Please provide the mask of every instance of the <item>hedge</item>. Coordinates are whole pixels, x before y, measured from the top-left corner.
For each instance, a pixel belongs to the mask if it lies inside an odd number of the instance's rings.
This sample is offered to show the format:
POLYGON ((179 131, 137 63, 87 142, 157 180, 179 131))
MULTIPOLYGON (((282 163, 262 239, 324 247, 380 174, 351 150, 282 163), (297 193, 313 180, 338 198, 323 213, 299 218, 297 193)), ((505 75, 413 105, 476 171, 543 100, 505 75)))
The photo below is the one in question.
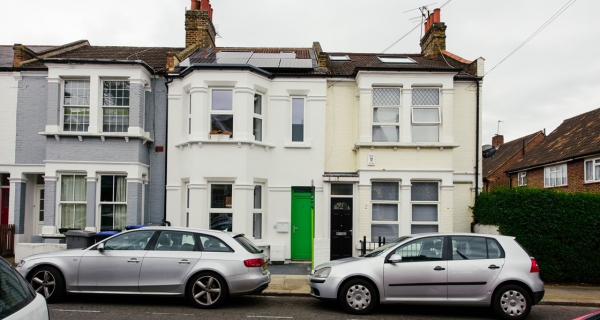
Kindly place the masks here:
POLYGON ((600 194, 584 193, 569 193, 547 189, 539 189, 520 187, 509 190, 505 189, 480 194, 473 210, 473 217, 476 223, 491 225, 498 225, 501 234, 515 236, 517 241, 538 261, 541 271, 540 275, 544 281, 557 282, 600 283, 600 194))

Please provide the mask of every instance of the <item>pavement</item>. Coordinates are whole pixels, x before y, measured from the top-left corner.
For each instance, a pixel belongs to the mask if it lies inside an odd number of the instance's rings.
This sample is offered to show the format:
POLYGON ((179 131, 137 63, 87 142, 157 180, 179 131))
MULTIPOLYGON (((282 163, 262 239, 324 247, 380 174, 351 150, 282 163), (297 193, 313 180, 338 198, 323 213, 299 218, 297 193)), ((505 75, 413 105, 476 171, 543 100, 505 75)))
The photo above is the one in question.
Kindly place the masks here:
MULTIPOLYGON (((270 286, 262 293, 266 295, 310 296, 310 290, 308 276, 310 273, 310 263, 291 263, 282 265, 269 265, 268 269, 272 273, 270 286)), ((551 284, 545 284, 545 296, 539 304, 542 305, 553 305, 572 306, 595 307, 600 308, 600 286, 575 286, 551 284)))
MULTIPOLYGON (((269 264, 268 269, 271 273, 271 282, 266 290, 263 291, 262 295, 279 296, 310 296, 310 288, 308 278, 311 268, 311 263, 300 263, 292 262, 287 264, 269 264)), ((577 306, 588 307, 595 307, 600 308, 600 286, 581 286, 550 284, 545 284, 545 294, 539 305, 546 305, 577 306)), ((13 258, 9 257, 5 259, 14 265, 16 265, 13 258)))

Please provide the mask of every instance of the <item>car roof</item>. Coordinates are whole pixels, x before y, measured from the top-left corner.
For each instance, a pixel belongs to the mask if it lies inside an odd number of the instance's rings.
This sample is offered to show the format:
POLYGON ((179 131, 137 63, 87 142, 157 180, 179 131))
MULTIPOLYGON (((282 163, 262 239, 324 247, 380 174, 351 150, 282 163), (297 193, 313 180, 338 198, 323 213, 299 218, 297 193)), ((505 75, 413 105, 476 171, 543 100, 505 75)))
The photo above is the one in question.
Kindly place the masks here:
POLYGON ((413 238, 419 238, 429 236, 477 236, 493 238, 509 238, 514 239, 514 237, 510 236, 502 235, 486 234, 480 233, 448 232, 438 233, 432 232, 434 233, 423 233, 407 235, 413 238))
POLYGON ((228 235, 232 237, 243 236, 243 234, 234 232, 215 230, 195 228, 183 227, 160 226, 145 226, 138 229, 129 230, 129 231, 144 230, 167 230, 174 231, 195 232, 199 232, 211 235, 228 235))

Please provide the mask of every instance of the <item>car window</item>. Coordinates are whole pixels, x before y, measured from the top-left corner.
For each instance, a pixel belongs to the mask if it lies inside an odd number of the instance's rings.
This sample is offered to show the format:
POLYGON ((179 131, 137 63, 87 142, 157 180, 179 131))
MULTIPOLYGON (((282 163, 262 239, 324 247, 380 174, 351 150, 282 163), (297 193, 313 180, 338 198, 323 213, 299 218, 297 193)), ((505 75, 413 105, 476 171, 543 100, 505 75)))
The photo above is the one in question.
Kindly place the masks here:
POLYGON ((145 250, 148 243, 154 234, 156 232, 148 230, 149 231, 137 231, 125 233, 121 235, 118 235, 106 241, 104 245, 104 250, 145 250))
POLYGON ((188 232, 170 231, 162 231, 156 243, 154 250, 163 251, 197 251, 196 241, 195 241, 193 233, 188 232))
POLYGON ((264 251, 260 249, 253 243, 248 239, 241 235, 234 237, 234 239, 241 245, 250 253, 261 253, 264 251))
POLYGON ((405 236, 403 236, 387 244, 381 246, 375 249, 371 252, 368 254, 364 255, 364 257, 375 257, 380 255, 385 252, 392 247, 396 246, 398 243, 410 238, 411 237, 405 236))
POLYGON ((452 260, 472 260, 494 258, 498 258, 502 256, 502 251, 499 245, 495 240, 482 237, 468 236, 462 236, 458 237, 452 237, 452 260))
POLYGON ((2 260, 0 262, 0 319, 3 319, 23 308, 35 299, 35 294, 28 284, 9 264, 2 260))
POLYGON ((233 252, 233 250, 222 241, 219 239, 215 237, 204 235, 200 235, 199 237, 202 244, 203 250, 209 252, 233 252))
POLYGON ((437 236, 435 237, 431 237, 421 238, 410 242, 397 248, 394 253, 400 255, 402 258, 402 262, 427 261, 433 261, 442 260, 444 244, 444 236, 437 236))

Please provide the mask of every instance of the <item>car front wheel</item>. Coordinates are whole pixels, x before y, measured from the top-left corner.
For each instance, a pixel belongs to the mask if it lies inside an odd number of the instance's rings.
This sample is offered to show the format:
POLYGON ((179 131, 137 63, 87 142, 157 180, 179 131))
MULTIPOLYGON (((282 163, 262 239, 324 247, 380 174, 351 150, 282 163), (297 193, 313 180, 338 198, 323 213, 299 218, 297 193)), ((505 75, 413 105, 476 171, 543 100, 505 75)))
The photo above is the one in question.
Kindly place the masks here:
POLYGON ((65 288, 64 283, 64 279, 61 273, 54 267, 45 266, 34 270, 29 278, 29 281, 34 290, 44 296, 48 303, 52 303, 60 301, 63 296, 65 288))
POLYGON ((372 284, 365 280, 361 279, 354 279, 356 280, 351 280, 343 286, 340 292, 339 300, 344 310, 348 313, 362 315, 371 313, 378 302, 378 299, 376 289, 372 284))
POLYGON ((211 272, 202 272, 192 277, 189 282, 187 288, 187 296, 193 305, 200 308, 214 308, 219 306, 227 299, 228 293, 227 285, 224 279, 220 276, 211 272))
POLYGON ((507 285, 499 288, 494 297, 492 306, 493 310, 498 317, 502 319, 512 319, 516 320, 525 319, 529 314, 531 310, 531 298, 525 289, 518 285, 507 285))

